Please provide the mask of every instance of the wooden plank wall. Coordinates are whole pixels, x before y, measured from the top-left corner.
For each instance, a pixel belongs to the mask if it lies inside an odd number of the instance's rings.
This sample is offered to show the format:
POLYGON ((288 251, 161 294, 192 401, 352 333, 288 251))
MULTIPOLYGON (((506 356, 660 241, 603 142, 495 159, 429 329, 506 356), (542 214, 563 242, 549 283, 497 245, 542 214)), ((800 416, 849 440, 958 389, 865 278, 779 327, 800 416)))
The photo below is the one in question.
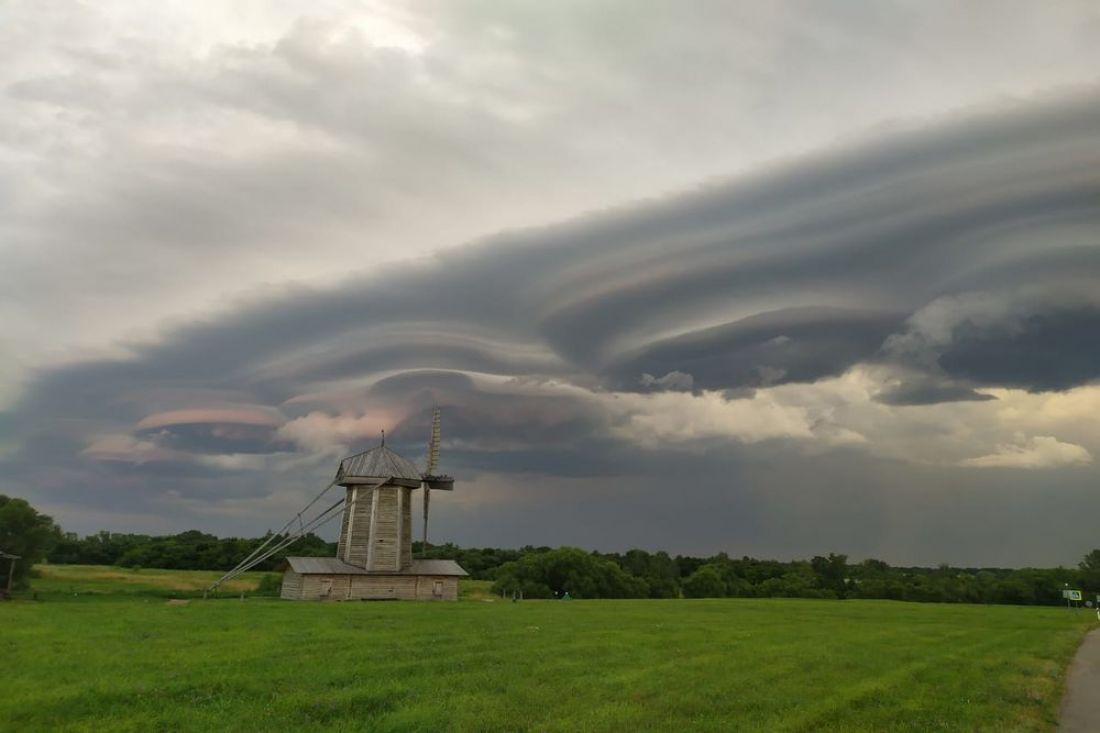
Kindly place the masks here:
POLYGON ((355 599, 388 599, 415 600, 417 595, 417 576, 364 576, 352 576, 351 597, 355 599))
POLYGON ((423 576, 416 576, 417 582, 416 600, 427 601, 437 600, 456 601, 458 597, 458 578, 453 576, 423 576), (436 594, 437 587, 436 583, 440 584, 439 590, 441 594, 436 594))
MULTIPOLYGON (((348 563, 362 567, 366 567, 371 537, 370 530, 371 507, 374 491, 367 487, 359 487, 357 497, 353 508, 345 510, 345 523, 341 535, 343 542, 338 544, 338 558, 348 563), (349 511, 354 511, 354 520, 351 524, 351 537, 346 539, 349 511), (350 554, 346 554, 345 542, 350 542, 350 554)), ((348 501, 350 507, 351 497, 351 490, 349 490, 348 501)))
POLYGON ((309 574, 303 576, 301 598, 305 600, 322 600, 331 598, 331 592, 327 593, 322 592, 326 588, 331 588, 334 584, 334 576, 326 576, 309 574))
POLYGON ((412 562, 412 552, 411 548, 412 536, 412 512, 411 508, 412 500, 412 489, 406 488, 401 489, 404 494, 402 516, 402 531, 401 564, 402 569, 409 567, 412 562))
MULTIPOLYGON (((375 490, 374 497, 378 505, 375 515, 374 536, 368 538, 371 546, 370 563, 367 570, 393 571, 397 569, 398 551, 398 497, 399 487, 385 486, 375 490)), ((358 527, 352 532, 358 536, 358 527)))
POLYGON ((346 562, 372 570, 393 572, 408 567, 412 562, 412 488, 388 486, 377 489, 359 486, 357 496, 354 488, 347 489, 347 502, 343 511, 340 535, 338 542, 337 557, 346 562), (371 533, 372 503, 375 499, 379 502, 374 519, 374 537, 371 533), (353 494, 357 497, 353 503, 353 494))
POLYGON ((292 570, 287 569, 284 574, 280 596, 284 599, 292 599, 296 600, 301 599, 302 585, 302 576, 292 570))
POLYGON ((376 600, 387 599, 433 601, 456 601, 458 597, 458 578, 452 576, 350 575, 329 575, 311 574, 303 576, 289 570, 285 572, 281 598, 296 600, 376 600), (438 581, 440 594, 436 595, 438 581))

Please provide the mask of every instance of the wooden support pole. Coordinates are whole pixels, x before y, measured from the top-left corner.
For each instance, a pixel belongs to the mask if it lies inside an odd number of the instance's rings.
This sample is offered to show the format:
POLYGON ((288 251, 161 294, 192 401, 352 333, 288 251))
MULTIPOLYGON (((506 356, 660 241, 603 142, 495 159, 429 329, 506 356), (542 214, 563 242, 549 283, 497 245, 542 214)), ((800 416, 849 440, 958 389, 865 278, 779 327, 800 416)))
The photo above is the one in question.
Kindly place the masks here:
POLYGON ((423 488, 424 493, 423 498, 423 530, 422 553, 422 557, 428 557, 428 525, 430 494, 430 489, 425 482, 423 488))
POLYGON ((351 500, 347 507, 348 519, 346 531, 344 562, 351 564, 352 556, 352 548, 353 544, 352 540, 357 499, 359 490, 357 486, 351 490, 351 500))

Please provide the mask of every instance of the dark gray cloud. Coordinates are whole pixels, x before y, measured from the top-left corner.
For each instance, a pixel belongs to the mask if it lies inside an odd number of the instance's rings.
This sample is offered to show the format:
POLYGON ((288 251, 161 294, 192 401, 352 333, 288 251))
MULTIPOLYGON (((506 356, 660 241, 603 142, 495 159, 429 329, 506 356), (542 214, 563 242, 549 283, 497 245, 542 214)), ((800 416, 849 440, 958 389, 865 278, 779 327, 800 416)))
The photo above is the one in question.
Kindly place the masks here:
POLYGON ((927 405, 948 402, 985 401, 996 399, 991 395, 978 392, 970 386, 950 380, 930 377, 925 375, 913 376, 909 375, 904 382, 883 392, 875 398, 884 404, 900 406, 909 405, 927 405))
POLYGON ((1035 391, 1067 389, 1100 378, 1100 308, 1072 310, 1054 310, 1028 315, 1014 322, 983 329, 965 323, 956 330, 952 343, 939 357, 938 363, 946 373, 968 379, 975 383, 1018 387, 1035 391))
MULTIPOLYGON (((166 328, 157 341, 129 345, 131 358, 70 365, 41 373, 16 409, 18 413, 93 418, 108 414, 137 421, 148 415, 133 392, 153 388, 237 390, 267 404, 279 404, 318 385, 407 369, 442 369, 579 380, 624 390, 640 389, 643 375, 687 374, 696 389, 722 390, 820 379, 874 358, 891 333, 904 332, 903 320, 939 298, 960 294, 952 282, 1015 259, 1071 260, 1078 275, 1100 265, 1100 250, 1059 225, 1063 216, 1100 218, 1100 176, 1080 163, 1098 142, 1100 95, 1092 93, 1068 102, 905 135, 876 145, 789 165, 758 180, 742 181, 661 202, 467 246, 421 262, 353 272, 328 288, 291 288, 240 304, 215 319, 166 328), (1038 243, 1023 251, 1000 249, 996 232, 1045 221, 1049 226, 1028 233, 1038 243)), ((974 384, 1064 389, 1095 378, 1097 359, 1080 340, 1096 325, 1090 310, 1070 315, 1033 313, 1023 323, 991 330, 960 324, 938 366, 974 384)), ((1028 283, 1048 293, 1052 309, 1070 274, 1028 283)), ((984 288, 1010 299, 1014 278, 1003 285, 985 281, 984 288)))
POLYGON ((825 307, 775 310, 722 325, 659 341, 620 358, 608 371, 618 378, 618 389, 632 389, 639 373, 665 374, 677 372, 691 377, 690 387, 697 389, 724 390, 792 382, 808 382, 841 373, 854 364, 871 359, 877 353, 886 337, 902 326, 901 314, 870 312, 825 307))
POLYGON ((271 427, 231 423, 203 422, 191 424, 182 424, 153 428, 138 428, 133 435, 142 440, 150 441, 163 448, 191 453, 208 453, 223 454, 254 453, 263 454, 294 449, 290 442, 278 440, 271 427))

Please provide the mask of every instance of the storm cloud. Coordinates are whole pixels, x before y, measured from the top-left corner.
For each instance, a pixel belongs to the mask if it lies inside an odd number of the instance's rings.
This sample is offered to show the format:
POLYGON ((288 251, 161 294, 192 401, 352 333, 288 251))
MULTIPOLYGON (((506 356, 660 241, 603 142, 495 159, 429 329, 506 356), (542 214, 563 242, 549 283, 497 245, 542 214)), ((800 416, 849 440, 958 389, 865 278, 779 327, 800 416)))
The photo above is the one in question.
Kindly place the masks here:
MULTIPOLYGON (((51 189, 45 142, 23 138, 48 106, 79 109, 96 131, 114 129, 107 102, 121 78, 140 74, 120 52, 81 50, 104 68, 96 84, 73 84, 39 70, 29 49, 3 91, 22 116, 0 128, 8 158, 33 150, 33 185, 6 206, 3 308, 14 328, 4 339, 13 354, 0 421, 0 458, 6 489, 31 497, 74 528, 262 532, 328 480, 340 456, 374 443, 381 431, 409 458, 421 457, 432 408, 444 411, 444 465, 460 482, 439 513, 440 533, 467 544, 573 543, 610 549, 634 545, 678 551, 793 555, 833 550, 911 562, 1035 563, 1071 560, 1084 549, 1094 494, 1100 387, 1100 87, 1074 76, 1034 94, 833 139, 715 171, 696 155, 735 144, 708 128, 692 146, 691 115, 712 105, 673 83, 691 70, 646 56, 684 47, 673 39, 625 45, 622 58, 604 58, 594 49, 601 10, 583 35, 552 13, 557 38, 528 32, 537 19, 473 5, 435 25, 407 8, 378 15, 375 30, 345 31, 332 19, 290 18, 271 42, 211 45, 195 74, 169 53, 129 87, 151 95, 154 78, 182 111, 216 110, 218 145, 263 128, 263 136, 217 153, 174 127, 139 126, 148 139, 110 141, 111 158, 78 158, 71 178, 51 189), (582 127, 579 107, 646 93, 682 107, 680 115, 629 128, 631 151, 668 140, 669 174, 639 182, 631 157, 567 163, 560 142, 582 127), (1064 529, 1056 539, 1030 531, 1015 554, 983 544, 966 526, 1000 505, 999 529, 1023 532, 1031 506, 1049 509, 1064 529), (574 90, 556 86, 574 45, 600 73, 574 90), (440 67, 478 39, 500 51, 495 65, 440 67), (572 190, 538 204, 533 170, 572 190), (517 75, 543 82, 542 95, 514 93, 517 75), (930 523, 923 536, 901 520, 930 523)), ((812 25, 755 17, 794 35, 856 22, 832 10, 812 25)), ((704 65, 726 53, 697 17, 689 35, 704 65)), ((571 154, 613 149, 598 120, 571 154)), ((718 76, 698 83, 732 102, 745 94, 718 76)), ((889 14, 867 20, 872 46, 901 18, 889 14)), ((23 23, 57 27, 47 10, 22 14, 23 23)), ((94 36, 100 21, 79 17, 71 22, 94 36)), ((69 127, 52 130, 69 146, 80 142, 69 127)), ((804 63, 766 54, 775 69, 804 63)))

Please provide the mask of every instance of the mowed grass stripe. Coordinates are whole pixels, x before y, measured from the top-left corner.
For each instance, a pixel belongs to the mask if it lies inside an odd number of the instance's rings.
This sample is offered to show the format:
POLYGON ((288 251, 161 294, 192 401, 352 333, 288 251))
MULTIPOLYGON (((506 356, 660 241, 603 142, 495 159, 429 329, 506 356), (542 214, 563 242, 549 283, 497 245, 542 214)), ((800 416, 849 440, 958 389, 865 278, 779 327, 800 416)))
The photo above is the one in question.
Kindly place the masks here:
POLYGON ((178 608, 156 600, 132 598, 122 602, 16 603, 0 606, 4 655, 10 670, 6 694, 0 698, 0 717, 19 730, 535 730, 1048 730, 1053 727, 1066 663, 1093 617, 1060 609, 764 599, 689 601, 462 602, 455 604, 367 603, 319 604, 250 599, 197 602, 178 608))
MULTIPOLYGON (((908 702, 909 717, 906 721, 906 725, 915 725, 924 707, 913 705, 902 689, 916 684, 920 674, 935 669, 942 669, 951 660, 939 657, 931 657, 897 666, 876 676, 860 680, 822 701, 800 708, 797 714, 789 716, 777 725, 777 730, 791 731, 812 730, 840 723, 854 711, 866 709, 876 705, 893 706, 893 701, 898 699, 908 702)), ((946 725, 974 727, 974 722, 967 716, 948 720, 921 720, 921 729, 938 728, 946 725)), ((972 643, 965 647, 968 656, 978 656, 1001 644, 1001 639, 990 642, 972 643)))

